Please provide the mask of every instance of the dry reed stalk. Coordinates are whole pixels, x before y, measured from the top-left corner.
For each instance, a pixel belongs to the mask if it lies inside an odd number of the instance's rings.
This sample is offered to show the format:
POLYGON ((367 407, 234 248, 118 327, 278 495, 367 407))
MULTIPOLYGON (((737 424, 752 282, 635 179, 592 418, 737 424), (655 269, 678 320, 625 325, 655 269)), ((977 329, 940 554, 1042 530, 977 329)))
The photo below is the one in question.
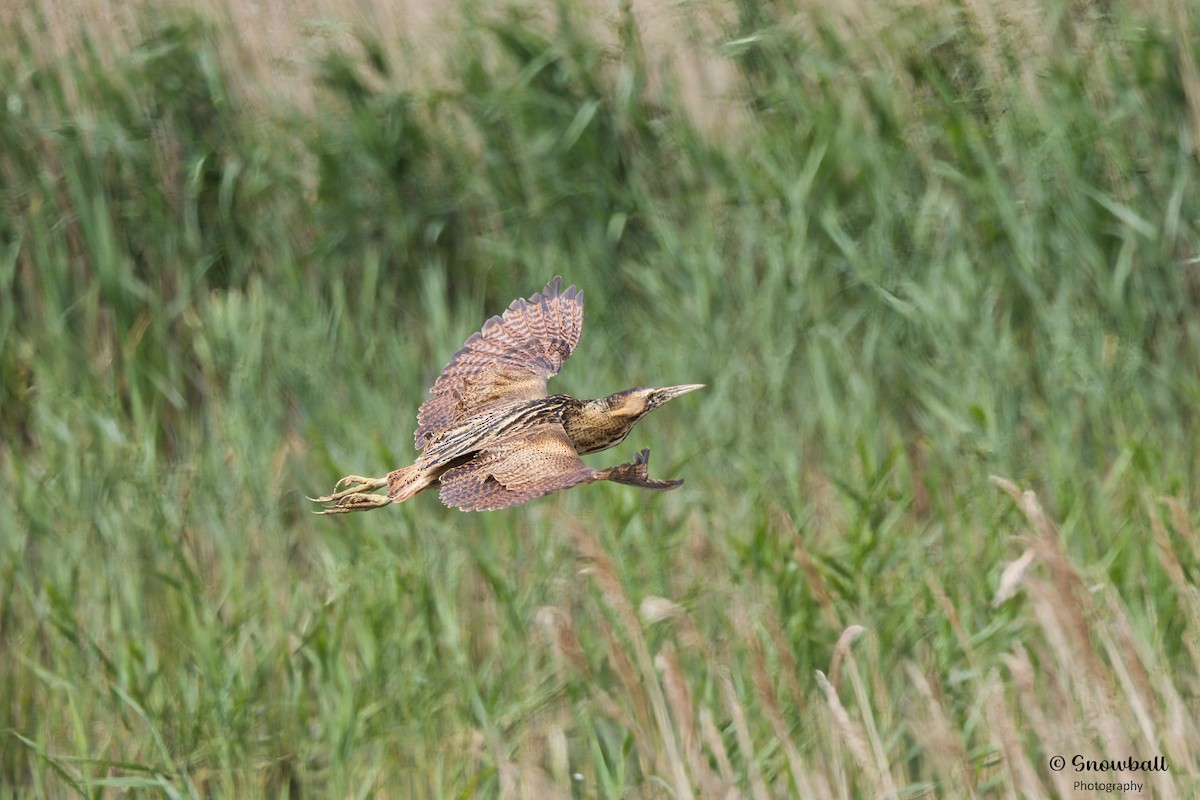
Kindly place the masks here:
POLYGON ((654 726, 651 711, 636 670, 628 657, 623 644, 613 628, 603 616, 599 615, 596 620, 596 624, 603 640, 610 666, 616 675, 630 704, 633 716, 630 729, 640 747, 645 747, 643 754, 649 764, 654 764, 657 756, 657 747, 647 747, 653 740, 650 734, 654 726))
POLYGON ((1105 749, 1111 752, 1125 751, 1129 746, 1128 738, 1118 723, 1117 713, 1113 705, 1116 694, 1116 686, 1109 671, 1091 647, 1093 638, 1091 628, 1075 607, 1066 606, 1058 588, 1039 580, 1030 582, 1029 587, 1035 614, 1060 672, 1069 678, 1063 680, 1083 716, 1081 723, 1082 729, 1095 731, 1101 737, 1105 749), (1081 644, 1079 630, 1086 633, 1087 645, 1081 644))
POLYGON ((544 606, 535 613, 535 625, 550 645, 557 665, 561 668, 562 661, 568 663, 583 676, 587 676, 590 671, 573 623, 565 612, 553 606, 544 606))
POLYGON ((935 692, 934 686, 913 663, 909 662, 904 665, 910 681, 923 702, 911 704, 922 722, 909 727, 942 781, 969 798, 977 798, 973 780, 969 757, 962 743, 961 733, 952 724, 943 707, 940 690, 935 692))
MULTIPOLYGON (((599 682, 589 665, 584 654, 573 622, 564 611, 548 606, 539 609, 535 616, 535 624, 551 647, 560 679, 565 680, 563 664, 568 663, 587 682, 591 695, 603 713, 637 734, 645 730, 644 725, 630 716, 609 694, 599 687, 599 682)), ((643 722, 648 722, 648 714, 644 714, 643 722)))
MULTIPOLYGON (((1034 544, 1038 559, 1047 566, 1050 581, 1024 574, 1022 580, 1048 651, 1036 670, 1022 648, 1006 659, 1021 703, 1042 741, 1042 751, 1052 755, 1079 751, 1081 732, 1103 755, 1161 751, 1174 765, 1194 764, 1194 743, 1200 736, 1196 723, 1180 710, 1186 704, 1171 677, 1159 665, 1162 656, 1135 629, 1121 599, 1106 589, 1089 590, 1063 549, 1057 531, 1031 490, 1022 492, 1010 481, 994 479, 1017 503, 1037 534, 1034 544), (1081 716, 1049 720, 1040 712, 1048 699, 1038 690, 1056 692, 1049 704, 1068 714, 1077 710, 1081 716), (1096 603, 1096 592, 1102 595, 1104 603, 1096 603)), ((1146 503, 1161 565, 1187 607, 1191 586, 1171 546, 1169 534, 1156 507, 1146 503)), ((1143 777, 1156 796, 1177 797, 1177 787, 1168 773, 1148 772, 1143 777)), ((1070 795, 1074 786, 1068 773, 1050 773, 1057 794, 1070 795)), ((1013 728, 992 703, 989 708, 994 729, 1009 735, 1013 728)), ((1034 780, 1014 761, 1015 785, 1020 792, 1029 790, 1034 780)), ((1002 737, 1006 758, 1015 758, 1011 735, 1002 737)), ((1187 515, 1172 509, 1177 527, 1187 527, 1187 515)), ((1189 626, 1194 630, 1195 618, 1189 613, 1189 626)))
POLYGON ((569 747, 563 723, 555 721, 549 728, 546 734, 546 742, 551 768, 551 773, 557 788, 562 797, 571 797, 573 784, 571 775, 569 747))
POLYGON ((835 688, 821 671, 816 671, 817 683, 824 693, 833 724, 834 741, 846 743, 853 760, 857 763, 860 772, 870 780, 872 794, 878 796, 884 792, 884 785, 876 771, 874 761, 866 735, 861 726, 853 720, 842 704, 835 688))
MULTIPOLYGON (((871 702, 871 695, 866 686, 854 655, 850 648, 852 641, 865 632, 865 628, 860 632, 854 632, 846 643, 845 660, 850 681, 858 706, 859 716, 862 721, 871 750, 876 779, 886 797, 897 798, 898 794, 874 712, 875 704, 871 702)), ((844 632, 838 643, 848 637, 844 632)), ((887 707, 886 703, 879 703, 879 707, 887 707)), ((850 626, 854 628, 862 626, 850 626)))
POLYGON ((799 682, 799 668, 794 656, 791 644, 788 642, 778 618, 771 610, 767 609, 760 617, 760 621, 767 632, 775 648, 776 655, 780 663, 780 675, 787 690, 793 708, 800 712, 805 707, 804 695, 799 682))
MULTIPOLYGON (((562 610, 552 606, 545 606, 538 609, 534 618, 535 629, 550 647, 557 679, 564 684, 566 680, 567 663, 586 680, 589 675, 589 669, 572 622, 562 610)), ((563 796, 569 797, 572 789, 569 748, 564 727, 569 723, 570 711, 561 692, 552 701, 551 721, 546 726, 545 737, 551 775, 557 790, 563 796)))
POLYGON ((751 653, 753 674, 756 693, 764 714, 768 721, 783 752, 793 779, 793 783, 797 795, 807 797, 814 796, 812 787, 807 779, 807 773, 786 722, 771 678, 767 666, 764 649, 760 640, 754 636, 747 633, 745 640, 751 653))
POLYGON ((703 131, 717 138, 737 135, 750 121, 744 106, 737 101, 741 86, 741 77, 735 65, 715 53, 715 46, 733 26, 733 13, 730 5, 706 0, 685 4, 668 4, 639 0, 626 0, 620 4, 628 8, 637 24, 638 34, 643 43, 643 53, 653 53, 653 59, 646 59, 647 85, 652 96, 660 96, 669 81, 676 87, 677 95, 687 115, 703 131))
POLYGON ((1108 676, 1096 654, 1088 620, 1095 618, 1096 608, 1085 583, 1062 548, 1057 528, 1046 515, 1035 493, 1031 490, 1021 491, 1012 481, 993 475, 992 482, 1012 497, 1032 527, 1035 534, 1034 544, 1039 560, 1047 567, 1051 579, 1046 585, 1053 597, 1044 598, 1044 602, 1033 604, 1044 626, 1056 630, 1057 650, 1063 665, 1072 664, 1079 658, 1085 662, 1088 677, 1095 682, 1108 684, 1108 676))
POLYGON ((769 796, 766 785, 757 764, 753 744, 744 709, 739 700, 728 669, 723 667, 717 670, 717 678, 727 712, 730 716, 738 743, 738 748, 742 755, 749 780, 753 797, 757 800, 768 800, 769 796))
POLYGON ((1169 0, 1175 29, 1178 40, 1179 76, 1188 108, 1188 120, 1191 131, 1190 139, 1195 156, 1200 157, 1200 69, 1197 65, 1194 53, 1194 43, 1186 38, 1186 31, 1191 30, 1189 16, 1194 7, 1183 0, 1169 0))
MULTIPOLYGON (((1178 765, 1195 764, 1193 749, 1198 738, 1193 721, 1191 734, 1180 737, 1170 735, 1167 714, 1177 713, 1182 700, 1175 688, 1171 675, 1164 670, 1155 668, 1156 657, 1145 640, 1135 635, 1126 610, 1117 597, 1107 595, 1108 618, 1101 627, 1099 636, 1121 689, 1120 696, 1124 702, 1122 723, 1140 734, 1131 745, 1135 750, 1129 752, 1161 753, 1172 763, 1178 765)), ((1155 785, 1154 796, 1166 798, 1178 797, 1175 782, 1167 772, 1144 772, 1147 783, 1155 785)))
MULTIPOLYGON (((739 599, 735 598, 727 613, 731 628, 741 633, 740 639, 746 646, 751 655, 755 693, 758 698, 764 714, 772 728, 783 751, 798 792, 803 796, 812 796, 807 790, 806 772, 802 767, 802 760, 791 739, 767 666, 762 640, 753 633, 756 627, 750 613, 739 599)), ((779 643, 780 654, 786 653, 790 664, 795 664, 790 658, 791 654, 786 645, 779 643)))
MULTIPOLYGON (((1181 638, 1195 668, 1200 670, 1200 592, 1194 583, 1188 581, 1178 557, 1171 544, 1171 538, 1158 510, 1153 503, 1147 500, 1147 511, 1154 534, 1159 562, 1163 567, 1177 592, 1187 618, 1189 634, 1181 638)), ((1200 542, 1191 527, 1186 508, 1178 498, 1160 497, 1159 501, 1166 505, 1171 513, 1172 525, 1184 540, 1192 545, 1195 557, 1200 560, 1200 542)))
MULTIPOLYGON (((176 19, 192 14, 215 23, 216 48, 238 98, 261 110, 291 108, 313 111, 319 89, 315 70, 324 52, 356 50, 359 32, 372 36, 389 48, 404 48, 412 56, 406 60, 406 77, 422 85, 437 86, 437 76, 447 74, 454 36, 460 31, 463 3, 446 5, 420 0, 377 0, 348 4, 334 0, 299 0, 290 4, 234 2, 230 0, 134 0, 39 0, 34 4, 14 4, 0 8, 0 19, 9 30, 22 29, 47 45, 47 59, 60 60, 70 57, 85 34, 96 46, 95 51, 104 63, 123 56, 149 35, 144 23, 151 20, 176 19)), ((68 99, 74 109, 87 99, 73 90, 68 99)))
POLYGON ((998 587, 992 601, 992 608, 997 608, 1015 595, 1021 585, 1026 573, 1035 560, 1036 552, 1035 547, 1027 547, 1020 557, 1006 565, 1002 572, 998 587))
POLYGON ((965 629, 954 603, 946 593, 944 588, 930 576, 926 578, 926 586, 937 603, 942 610, 960 647, 966 653, 970 654, 972 651, 970 634, 965 629))
POLYGON ((840 686, 840 680, 841 664, 846 657, 854 640, 866 633, 866 628, 860 625, 851 625, 843 631, 835 645, 829 672, 829 681, 836 688, 840 686))
POLYGON ((1153 741, 1150 731, 1159 727, 1162 720, 1159 714, 1157 693, 1149 674, 1155 658, 1144 639, 1135 635, 1126 610, 1118 597, 1105 590, 1104 597, 1107 613, 1103 623, 1099 627, 1100 639, 1112 667, 1143 733, 1149 742, 1153 741))
POLYGON ((611 657, 617 655, 628 673, 621 676, 631 696, 639 698, 650 707, 661 747, 654 749, 670 777, 676 797, 686 800, 695 797, 668 712, 664 695, 643 632, 632 605, 617 576, 614 565, 594 536, 581 525, 571 524, 569 530, 578 555, 590 564, 586 571, 600 589, 604 601, 619 619, 632 646, 642 680, 643 689, 638 690, 638 681, 628 660, 620 649, 615 633, 604 623, 601 629, 607 629, 606 642, 611 657))
POLYGON ((1159 562, 1175 587, 1179 589, 1188 585, 1183 568, 1171 545, 1171 539, 1157 507, 1148 499, 1145 503, 1156 545, 1159 562))
POLYGON ((777 520, 788 532, 794 544, 794 558, 803 571, 807 580, 807 585, 821 609, 824 616, 835 631, 844 627, 827 584, 814 562, 803 539, 799 534, 790 515, 778 515, 777 520))
MULTIPOLYGON (((1188 621, 1182 642, 1190 658, 1194 670, 1200 670, 1200 602, 1196 586, 1188 581, 1178 558, 1172 547, 1165 527, 1156 507, 1148 502, 1148 512, 1158 548, 1159 559, 1176 591, 1188 621)), ((1164 695, 1165 721, 1164 742, 1173 743, 1166 748, 1173 758, 1180 751, 1190 751, 1200 739, 1200 722, 1188 712, 1179 687, 1172 681, 1163 681, 1155 679, 1154 683, 1164 695)), ((1187 540, 1195 542, 1185 510, 1181 502, 1174 498, 1160 498, 1172 512, 1172 524, 1187 540)))
POLYGON ((542 765, 549 750, 549 742, 543 743, 543 737, 537 734, 523 735, 517 747, 517 762, 514 766, 517 792, 513 797, 526 798, 544 798, 548 800, 568 800, 571 796, 569 783, 564 786, 555 780, 542 765))
POLYGON ((1200 558, 1200 541, 1191 523, 1187 509, 1182 499, 1175 497, 1164 496, 1159 498, 1171 511, 1172 523, 1185 539, 1192 544, 1195 554, 1200 558))
POLYGON ((1007 37, 1003 35, 1003 28, 996 18, 994 4, 985 0, 966 0, 963 7, 968 23, 977 30, 978 34, 975 38, 979 45, 980 60, 988 82, 998 90, 997 95, 1004 97, 1008 94, 1004 90, 1010 75, 1008 60, 1003 52, 1007 37))
POLYGON ((679 664, 677 655, 673 647, 667 642, 655 658, 655 664, 662 677, 665 698, 673 714, 676 729, 685 754, 689 756, 689 764, 693 754, 698 755, 699 750, 696 732, 696 724, 691 695, 679 664))
POLYGON ((1099 656, 1093 632, 1101 617, 1083 580, 1061 547, 1056 529, 1045 516, 1033 491, 1021 493, 1022 510, 1040 533, 1037 543, 1040 560, 1049 568, 1050 580, 1026 579, 1035 615, 1062 672, 1074 676, 1070 685, 1091 726, 1102 735, 1106 747, 1111 751, 1120 751, 1129 745, 1123 730, 1114 722, 1117 718, 1111 703, 1117 689, 1110 671, 1099 656))
MULTIPOLYGON (((711 712, 705 707, 701 707, 701 733, 696 734, 696 720, 686 681, 673 648, 668 643, 656 658, 656 665, 662 673, 667 701, 681 730, 680 734, 691 773, 706 797, 740 797, 724 745, 712 722, 711 712), (721 769, 721 775, 714 774, 708 764, 701 756, 698 735, 708 745, 721 769), (708 728, 703 727, 706 718, 708 728)), ((690 649, 698 651, 704 655, 710 674, 716 674, 718 661, 709 644, 700 634, 690 616, 683 607, 664 598, 649 595, 638 608, 641 618, 648 624, 671 621, 678 627, 680 642, 690 649)))
POLYGON ((998 675, 993 670, 988 676, 982 689, 984 714, 990 734, 997 738, 996 742, 1000 764, 999 775, 1005 783, 1008 797, 1042 797, 1048 794, 1037 776, 1037 771, 1028 760, 1019 732, 1020 726, 1011 716, 1003 701, 1003 693, 998 675))
POLYGON ((714 722, 711 710, 706 706, 701 706, 699 713, 699 719, 701 734, 709 751, 716 762, 722 781, 729 786, 736 785, 732 764, 730 760, 721 735, 714 722))
POLYGON ((648 625, 653 625, 659 622, 671 620, 678 629, 679 643, 687 649, 700 651, 709 662, 709 667, 713 666, 715 655, 708 645, 708 640, 702 637, 691 616, 679 603, 674 603, 664 597, 649 595, 636 610, 648 625))
POLYGON ((690 773, 695 783, 700 788, 702 797, 726 797, 732 792, 736 796, 736 786, 722 781, 718 775, 714 773, 702 754, 693 701, 674 648, 668 643, 662 649, 654 661, 661 672, 665 695, 674 719, 690 773))
POLYGON ((476 731, 476 739, 473 745, 476 760, 480 762, 480 770, 483 766, 483 753, 486 749, 491 751, 497 775, 499 786, 499 795, 502 800, 509 798, 519 798, 520 776, 518 767, 508 756, 500 739, 494 730, 476 731))
MULTIPOLYGON (((1010 674, 1015 693, 1011 701, 1017 703, 1012 713, 1023 716, 1014 724, 1021 729, 1034 732, 1040 742, 1040 752, 1047 755, 1066 753, 1079 745, 1074 737, 1079 725, 1072 712, 1074 708, 1058 674, 1047 675, 1045 670, 1034 668, 1025 649, 1018 644, 1013 653, 1001 658, 1010 674), (1038 693, 1038 688, 1048 684, 1058 692, 1059 703, 1051 706, 1058 711, 1052 720, 1041 711, 1046 704, 1046 696, 1038 693)), ((1049 777, 1060 796, 1069 796, 1073 779, 1070 773, 1064 771, 1056 772, 1052 770, 1049 777)))
POLYGON ((648 595, 639 606, 639 615, 644 622, 649 625, 670 621, 676 626, 679 644, 686 649, 702 653, 711 668, 715 663, 716 656, 708 642, 700 633, 689 614, 683 607, 664 598, 648 595))
MULTIPOLYGON (((633 704, 635 718, 631 716, 609 693, 599 687, 600 682, 590 667, 580 644, 574 624, 567 614, 558 608, 547 606, 539 609, 535 616, 535 624, 543 637, 550 645, 560 680, 565 680, 564 665, 569 664, 588 685, 590 696, 602 714, 614 720, 632 732, 640 748, 647 739, 646 733, 650 715, 643 704, 640 691, 632 691, 628 682, 633 671, 613 633, 604 620, 599 623, 609 657, 633 704)), ((655 753, 638 751, 640 756, 652 761, 655 753)), ((564 738, 562 745, 567 746, 564 738)))

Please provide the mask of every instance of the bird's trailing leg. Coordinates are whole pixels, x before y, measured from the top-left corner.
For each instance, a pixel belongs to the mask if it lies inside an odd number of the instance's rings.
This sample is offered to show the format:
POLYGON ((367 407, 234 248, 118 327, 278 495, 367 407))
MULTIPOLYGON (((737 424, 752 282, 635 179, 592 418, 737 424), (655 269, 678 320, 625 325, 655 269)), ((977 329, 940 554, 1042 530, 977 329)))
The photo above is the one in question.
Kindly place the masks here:
POLYGON ((628 463, 605 469, 597 470, 597 480, 608 480, 623 484, 654 490, 673 490, 682 484, 683 480, 658 480, 650 478, 648 474, 648 461, 650 450, 647 448, 642 450, 632 463, 628 463))
POLYGON ((388 505, 393 502, 393 498, 386 495, 378 495, 369 493, 388 485, 387 478, 368 478, 353 475, 342 478, 335 485, 335 492, 322 497, 308 499, 326 505, 324 509, 314 513, 323 514, 334 514, 368 510, 388 505))

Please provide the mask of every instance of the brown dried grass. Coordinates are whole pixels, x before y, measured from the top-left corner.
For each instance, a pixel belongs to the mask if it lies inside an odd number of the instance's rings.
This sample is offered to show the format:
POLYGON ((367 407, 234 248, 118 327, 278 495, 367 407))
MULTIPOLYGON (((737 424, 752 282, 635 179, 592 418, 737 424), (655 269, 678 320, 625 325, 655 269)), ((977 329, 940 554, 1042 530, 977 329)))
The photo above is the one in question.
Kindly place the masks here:
MULTIPOLYGON (((975 724, 964 730, 940 677, 911 659, 895 664, 875 649, 872 633, 859 625, 848 625, 831 649, 829 674, 799 675, 778 622, 765 607, 734 598, 729 619, 749 668, 704 640, 686 607, 658 595, 636 599, 595 536, 577 523, 569 523, 572 541, 597 600, 586 625, 599 629, 613 680, 606 685, 578 643, 577 620, 556 609, 538 615, 559 664, 576 671, 588 689, 592 712, 625 726, 634 737, 646 775, 657 775, 679 796, 771 798, 788 796, 905 797, 918 787, 959 796, 1089 796, 1076 788, 1077 773, 1047 769, 1049 756, 1085 753, 1090 758, 1162 753, 1171 765, 1171 773, 1138 773, 1152 796, 1179 797, 1178 775, 1192 774, 1200 763, 1200 731, 1186 699, 1198 682, 1198 674, 1172 675, 1160 647, 1139 632, 1121 598, 1106 589, 1090 586, 1062 546, 1059 530, 1034 493, 1000 477, 994 483, 1011 496, 1031 529, 1014 535, 1034 552, 1017 574, 1007 570, 999 605, 1014 601, 1027 603, 1033 625, 1029 635, 996 661, 979 654, 964 630, 960 640, 978 671, 975 724), (913 689, 901 697, 886 672, 900 668, 913 689), (912 775, 906 747, 920 752, 921 774, 912 775), (649 627, 661 627, 660 646, 651 649, 649 627)), ((1175 499, 1152 504, 1149 516, 1165 560, 1174 559, 1173 534, 1193 542, 1186 509, 1175 499), (1170 513, 1172 531, 1162 517, 1161 507, 1170 513)), ((1182 569, 1168 568, 1183 595, 1196 596, 1182 569)), ((952 599, 937 585, 946 618, 956 617, 952 599)))

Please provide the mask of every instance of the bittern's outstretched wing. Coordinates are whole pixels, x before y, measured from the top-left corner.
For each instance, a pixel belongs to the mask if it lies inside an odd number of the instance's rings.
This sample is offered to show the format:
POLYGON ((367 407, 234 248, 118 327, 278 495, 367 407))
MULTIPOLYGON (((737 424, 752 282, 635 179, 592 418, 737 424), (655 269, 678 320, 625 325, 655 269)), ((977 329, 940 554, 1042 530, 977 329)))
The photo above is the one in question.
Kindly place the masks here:
POLYGON ((546 380, 556 374, 578 344, 583 322, 583 292, 571 286, 562 291, 560 277, 555 277, 543 290, 526 300, 518 299, 501 315, 490 318, 479 332, 472 335, 444 368, 430 391, 430 397, 418 410, 418 426, 414 435, 416 447, 422 450, 429 439, 492 403, 546 397, 546 380))
POLYGON ((634 462, 597 470, 589 468, 582 462, 561 425, 557 421, 537 424, 519 434, 489 445, 472 461, 447 471, 440 477, 442 501, 448 506, 467 511, 492 510, 520 504, 547 494, 586 483, 607 480, 654 490, 671 490, 682 484, 681 480, 655 480, 648 476, 648 449, 642 450, 634 462))
POLYGON ((467 464, 452 469, 441 475, 441 500, 448 506, 468 511, 497 509, 520 504, 552 492, 595 480, 594 471, 583 463, 560 424, 556 422, 535 425, 521 434, 490 445, 467 464))

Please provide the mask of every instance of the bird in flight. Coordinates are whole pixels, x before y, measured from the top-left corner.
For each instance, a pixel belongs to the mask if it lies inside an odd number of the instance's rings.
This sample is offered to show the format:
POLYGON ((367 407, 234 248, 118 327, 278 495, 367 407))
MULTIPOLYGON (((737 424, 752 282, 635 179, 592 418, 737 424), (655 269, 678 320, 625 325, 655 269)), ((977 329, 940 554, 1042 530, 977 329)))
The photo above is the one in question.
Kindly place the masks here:
POLYGON ((547 380, 556 374, 580 341, 583 317, 583 292, 571 286, 563 290, 557 276, 538 294, 514 301, 502 315, 489 318, 480 331, 472 335, 441 372, 419 410, 414 442, 421 454, 413 465, 396 469, 383 478, 343 477, 331 494, 313 500, 324 505, 321 515, 370 510, 406 500, 431 486, 440 485, 440 496, 445 505, 466 511, 491 510, 517 505, 559 490, 604 480, 655 490, 677 489, 682 480, 655 480, 648 476, 649 449, 643 449, 633 462, 600 469, 589 468, 579 456, 609 448, 623 441, 639 419, 668 401, 704 385, 692 384, 660 388, 634 388, 589 401, 547 392, 547 380))

